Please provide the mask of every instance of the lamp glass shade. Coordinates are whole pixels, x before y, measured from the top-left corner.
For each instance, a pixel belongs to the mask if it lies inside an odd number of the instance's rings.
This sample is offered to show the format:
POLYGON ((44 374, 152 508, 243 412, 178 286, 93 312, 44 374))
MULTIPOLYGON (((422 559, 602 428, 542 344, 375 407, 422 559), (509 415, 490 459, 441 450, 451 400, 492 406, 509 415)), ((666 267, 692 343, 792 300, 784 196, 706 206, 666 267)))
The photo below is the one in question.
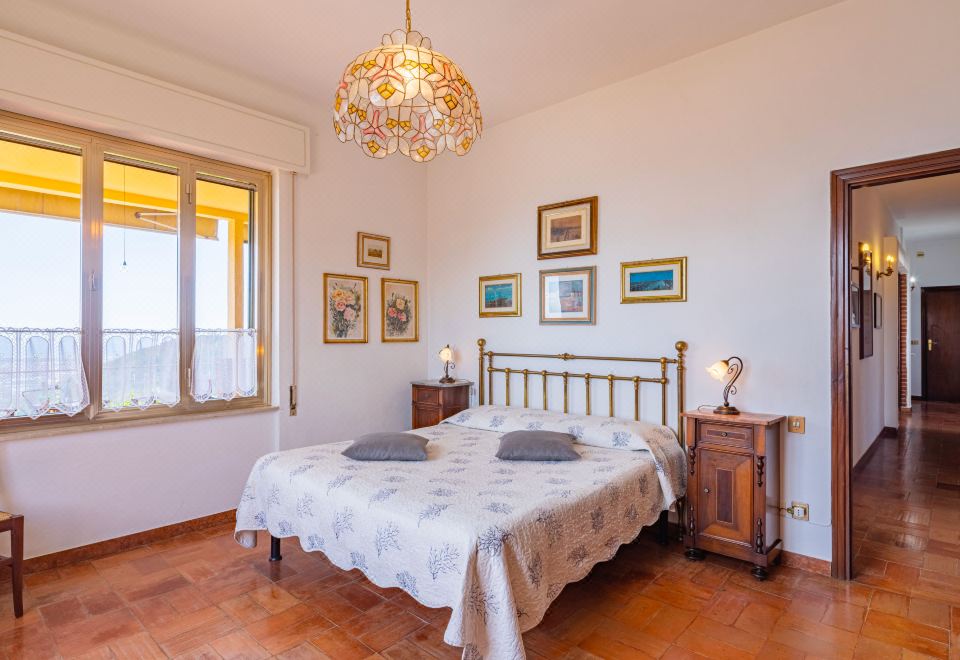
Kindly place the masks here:
POLYGON ((728 362, 724 360, 716 362, 709 367, 706 368, 707 373, 716 380, 723 380, 727 373, 729 368, 728 362))
POLYGON ((439 358, 442 362, 451 362, 453 357, 452 349, 448 345, 441 349, 438 354, 439 358))

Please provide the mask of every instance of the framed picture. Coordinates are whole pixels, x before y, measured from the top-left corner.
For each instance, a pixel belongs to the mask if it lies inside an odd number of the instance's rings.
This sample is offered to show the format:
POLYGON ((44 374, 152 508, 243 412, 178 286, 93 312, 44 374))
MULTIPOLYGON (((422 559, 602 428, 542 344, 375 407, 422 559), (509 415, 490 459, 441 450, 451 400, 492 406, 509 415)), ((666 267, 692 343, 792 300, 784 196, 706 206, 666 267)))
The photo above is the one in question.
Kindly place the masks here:
POLYGON ((522 308, 521 273, 479 277, 479 317, 486 317, 521 316, 522 308))
POLYGON ((873 334, 874 324, 874 308, 872 296, 873 291, 872 254, 867 244, 859 242, 858 249, 859 254, 860 296, 860 325, 861 329, 860 336, 860 359, 871 357, 874 353, 874 338, 873 334))
POLYGON ((882 329, 882 296, 878 293, 875 292, 873 296, 874 314, 874 329, 882 329))
POLYGON ((381 283, 381 342, 419 342, 419 307, 418 282, 414 281, 382 278, 381 283))
POLYGON ((861 299, 859 286, 855 283, 851 282, 850 315, 851 316, 850 323, 852 328, 860 328, 861 324, 860 303, 861 299))
POLYGON ((558 258, 593 254, 597 254, 598 197, 594 197, 547 205, 538 207, 538 259, 558 258))
POLYGON ((621 262, 621 303, 672 302, 686 302, 687 289, 686 284, 686 257, 628 262, 621 262))
POLYGON ((362 267, 390 270, 390 238, 385 236, 370 234, 362 232, 358 232, 357 237, 357 266, 362 267))
POLYGON ((324 315, 324 343, 364 343, 368 342, 367 323, 368 316, 367 303, 367 287, 368 281, 366 277, 333 274, 325 273, 323 277, 325 298, 324 315))
POLYGON ((596 267, 586 267, 540 271, 540 324, 596 324, 596 267))

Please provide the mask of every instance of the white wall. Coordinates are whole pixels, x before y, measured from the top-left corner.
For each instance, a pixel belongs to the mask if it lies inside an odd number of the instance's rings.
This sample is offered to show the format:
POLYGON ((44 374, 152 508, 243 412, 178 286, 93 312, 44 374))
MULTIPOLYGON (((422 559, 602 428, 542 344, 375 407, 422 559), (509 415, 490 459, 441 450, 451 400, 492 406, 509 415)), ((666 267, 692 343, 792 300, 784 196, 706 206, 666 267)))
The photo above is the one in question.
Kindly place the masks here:
MULTIPOLYGON (((914 266, 911 274, 917 278, 917 287, 910 301, 910 339, 920 341, 922 336, 921 315, 921 287, 946 286, 960 285, 960 238, 942 238, 938 239, 913 240, 906 244, 914 266), (921 251, 925 253, 924 257, 915 256, 921 251)), ((911 345, 911 390, 912 396, 922 397, 922 364, 921 351, 926 348, 919 344, 915 346, 911 345)), ((956 219, 960 224, 960 216, 956 219)))
MULTIPOLYGON (((889 340, 897 335, 896 325, 889 322, 889 306, 895 306, 897 297, 896 275, 876 280, 876 273, 885 267, 885 255, 897 256, 896 239, 891 237, 898 231, 895 222, 875 190, 870 187, 854 191, 851 234, 852 264, 858 263, 857 246, 861 242, 869 245, 873 253, 874 264, 873 287, 871 295, 862 297, 863 305, 872 304, 872 293, 879 293, 883 299, 884 324, 881 328, 863 326, 851 329, 851 458, 854 465, 871 446, 886 425, 885 404, 890 387, 887 381, 887 368, 897 360, 896 345, 890 351, 889 340), (873 356, 860 359, 860 341, 862 332, 873 332, 873 356)), ((852 277, 859 281, 859 272, 851 271, 852 277)))
MULTIPOLYGON (((295 198, 291 191, 291 174, 275 172, 276 279, 274 287, 278 311, 275 330, 275 401, 280 411, 142 427, 0 442, 0 509, 25 513, 27 519, 26 556, 32 557, 227 510, 234 507, 253 460, 271 450, 342 439, 350 434, 377 429, 410 427, 409 381, 425 376, 426 344, 380 344, 379 281, 381 276, 423 280, 426 273, 426 170, 402 158, 373 162, 355 146, 338 143, 328 122, 328 110, 238 75, 73 16, 26 0, 2 5, 0 27, 87 55, 312 127, 311 175, 297 177, 295 198), (322 344, 322 272, 363 274, 370 277, 370 344, 352 346, 322 344), (356 233, 360 229, 393 237, 393 270, 383 271, 356 268, 356 233), (295 304, 300 353, 298 361, 299 416, 287 417, 287 389, 292 377, 291 327, 295 304), (296 304, 292 292, 292 249, 296 241, 296 304), (292 235, 292 201, 297 213, 296 236, 292 235)), ((149 132, 128 136, 150 141, 149 132)), ((79 117, 75 124, 98 128, 79 117)), ((155 103, 150 112, 164 113, 155 103)))
POLYGON ((676 63, 490 128, 468 158, 431 164, 429 175, 430 346, 450 342, 462 350, 460 376, 475 377, 475 339, 484 335, 495 350, 590 351, 627 354, 668 354, 677 338, 690 341, 688 406, 717 402, 719 391, 702 368, 731 353, 743 355, 748 368, 736 404, 746 410, 807 416, 806 434, 785 437, 783 498, 811 503, 811 522, 785 521, 784 542, 789 551, 830 558, 830 401, 829 172, 834 169, 960 146, 960 70, 949 64, 960 60, 960 42, 955 37, 960 5, 952 0, 851 0, 676 63), (540 262, 536 260, 536 206, 589 195, 600 195, 598 256, 540 262), (597 327, 539 327, 537 320, 537 270, 581 264, 599 266, 599 306, 597 327), (689 301, 682 304, 619 305, 619 261, 680 255, 689 256, 689 301), (524 316, 519 319, 477 319, 477 276, 518 271, 524 273, 524 316))

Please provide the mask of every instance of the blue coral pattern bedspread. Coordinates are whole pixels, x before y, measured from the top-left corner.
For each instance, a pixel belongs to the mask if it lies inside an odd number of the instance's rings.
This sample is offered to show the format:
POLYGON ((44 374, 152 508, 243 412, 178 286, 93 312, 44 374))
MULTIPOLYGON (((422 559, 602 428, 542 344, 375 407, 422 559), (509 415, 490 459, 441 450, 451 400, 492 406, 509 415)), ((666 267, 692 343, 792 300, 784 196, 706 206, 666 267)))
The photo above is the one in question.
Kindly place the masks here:
POLYGON ((322 552, 341 569, 360 569, 372 582, 383 587, 399 587, 426 606, 453 608, 444 638, 447 643, 464 648, 463 658, 492 660, 524 658, 521 633, 537 625, 564 585, 584 578, 595 564, 613 557, 620 545, 631 541, 686 491, 685 456, 670 428, 618 419, 582 416, 499 406, 481 406, 458 414, 439 425, 415 431, 429 439, 428 460, 420 462, 357 462, 341 455, 346 441, 269 454, 256 461, 242 495, 237 514, 236 539, 246 547, 256 546, 256 530, 268 530, 275 537, 298 537, 303 549, 322 552), (503 461, 495 457, 501 433, 522 429, 560 430, 575 435, 582 460, 565 462, 503 461))

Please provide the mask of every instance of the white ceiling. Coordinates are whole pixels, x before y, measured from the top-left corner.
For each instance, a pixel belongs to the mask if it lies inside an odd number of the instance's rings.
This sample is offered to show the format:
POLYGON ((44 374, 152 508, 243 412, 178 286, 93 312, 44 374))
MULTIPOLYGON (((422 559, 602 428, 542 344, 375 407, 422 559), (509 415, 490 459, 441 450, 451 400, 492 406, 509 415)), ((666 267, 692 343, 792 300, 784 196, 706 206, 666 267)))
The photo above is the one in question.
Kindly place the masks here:
POLYGON ((874 189, 893 217, 903 227, 904 241, 951 237, 960 237, 960 173, 882 185, 874 189))
MULTIPOLYGON (((478 0, 472 2, 443 0, 412 0, 413 27, 432 38, 434 47, 459 63, 477 90, 487 126, 640 73, 830 5, 840 0, 478 0)), ((359 53, 378 45, 382 34, 402 26, 404 15, 403 0, 368 0, 364 2, 310 0, 34 0, 40 4, 119 29, 182 54, 203 59, 324 105, 330 102, 337 79, 348 62, 359 53)), ((17 10, 21 0, 14 0, 8 9, 17 10)))

